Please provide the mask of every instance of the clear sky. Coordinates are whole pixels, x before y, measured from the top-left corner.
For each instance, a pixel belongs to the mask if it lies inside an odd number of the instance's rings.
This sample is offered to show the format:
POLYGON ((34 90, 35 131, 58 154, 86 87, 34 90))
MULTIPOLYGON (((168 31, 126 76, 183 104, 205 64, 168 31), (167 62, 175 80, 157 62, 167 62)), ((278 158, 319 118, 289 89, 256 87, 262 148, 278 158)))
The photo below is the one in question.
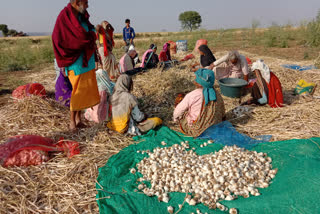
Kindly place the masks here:
MULTIPOLYGON (((179 13, 189 10, 194 10, 199 12, 202 17, 202 28, 208 29, 212 29, 250 27, 253 19, 259 20, 262 26, 267 26, 274 22, 278 24, 288 24, 286 23, 298 24, 304 20, 310 20, 315 17, 320 7, 320 0, 225 0, 156 0, 117 0, 113 1, 105 0, 89 0, 89 7, 90 19, 93 24, 97 24, 104 20, 108 21, 115 27, 116 32, 120 32, 124 26, 124 20, 130 17, 132 27, 134 27, 136 32, 159 32, 164 30, 169 31, 180 31, 180 24, 178 20, 179 13)), ((7 24, 10 29, 21 30, 25 32, 52 32, 56 18, 62 8, 68 4, 69 0, 0 0, 1 5, 0 10, 0 24, 7 24)))

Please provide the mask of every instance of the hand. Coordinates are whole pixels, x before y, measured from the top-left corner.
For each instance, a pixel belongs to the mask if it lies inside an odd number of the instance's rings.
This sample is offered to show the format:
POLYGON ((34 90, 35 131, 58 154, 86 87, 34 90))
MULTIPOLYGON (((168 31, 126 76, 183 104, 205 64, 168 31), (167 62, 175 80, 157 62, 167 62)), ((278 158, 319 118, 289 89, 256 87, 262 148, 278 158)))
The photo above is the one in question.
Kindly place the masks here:
POLYGON ((124 43, 125 47, 127 44, 125 40, 124 43))
POLYGON ((215 66, 213 62, 209 67, 210 71, 211 69, 212 71, 215 66))
POLYGON ((133 39, 130 39, 130 44, 133 44, 133 39))
POLYGON ((99 63, 97 62, 95 62, 95 68, 97 71, 99 67, 99 63))

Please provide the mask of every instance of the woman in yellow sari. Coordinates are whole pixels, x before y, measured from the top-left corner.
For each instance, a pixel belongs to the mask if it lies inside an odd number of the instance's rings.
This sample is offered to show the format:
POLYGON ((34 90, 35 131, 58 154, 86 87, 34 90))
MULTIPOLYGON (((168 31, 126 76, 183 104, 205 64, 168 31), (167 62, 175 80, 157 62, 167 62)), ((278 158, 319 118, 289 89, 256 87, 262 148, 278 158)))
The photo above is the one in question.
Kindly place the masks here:
POLYGON ((152 118, 148 118, 144 113, 139 110, 138 106, 138 102, 135 96, 130 93, 133 89, 133 85, 132 78, 126 74, 122 74, 118 79, 114 88, 114 92, 110 100, 110 109, 112 113, 110 122, 108 122, 107 127, 118 132, 123 134, 126 133, 133 135, 140 135, 162 124, 162 120, 156 117, 152 118))

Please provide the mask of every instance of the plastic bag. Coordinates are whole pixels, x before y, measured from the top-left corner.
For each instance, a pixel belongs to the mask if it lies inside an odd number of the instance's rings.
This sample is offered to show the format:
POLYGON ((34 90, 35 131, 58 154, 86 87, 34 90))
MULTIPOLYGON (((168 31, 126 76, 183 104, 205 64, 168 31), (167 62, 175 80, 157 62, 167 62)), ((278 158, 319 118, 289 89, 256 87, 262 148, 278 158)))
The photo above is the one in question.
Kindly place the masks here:
POLYGON ((80 153, 79 146, 79 142, 69 141, 65 141, 62 137, 56 145, 53 140, 49 138, 45 138, 40 136, 30 135, 22 135, 9 138, 4 144, 0 145, 0 164, 5 167, 14 166, 23 166, 38 165, 50 159, 49 152, 53 152, 62 151, 66 153, 69 158, 75 155, 80 153))
POLYGON ((302 79, 298 82, 298 84, 295 89, 294 91, 296 95, 312 95, 314 93, 316 86, 316 84, 314 83, 309 83, 302 79))
POLYGON ((42 97, 46 96, 46 91, 43 85, 42 85, 38 83, 31 83, 26 85, 20 86, 13 91, 12 96, 14 98, 19 99, 23 99, 32 95, 33 95, 37 96, 42 97))
POLYGON ((198 40, 197 40, 194 50, 194 51, 198 51, 198 48, 202 45, 207 45, 208 43, 208 41, 204 39, 200 39, 198 40))

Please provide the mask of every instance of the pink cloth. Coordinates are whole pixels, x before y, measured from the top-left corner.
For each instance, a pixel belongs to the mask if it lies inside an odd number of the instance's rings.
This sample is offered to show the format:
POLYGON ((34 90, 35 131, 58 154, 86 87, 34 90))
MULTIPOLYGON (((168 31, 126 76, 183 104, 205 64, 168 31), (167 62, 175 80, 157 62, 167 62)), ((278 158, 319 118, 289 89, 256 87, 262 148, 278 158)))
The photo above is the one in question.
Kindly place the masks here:
POLYGON ((85 118, 90 121, 92 121, 96 123, 100 123, 104 121, 106 121, 107 117, 108 111, 109 106, 107 102, 108 98, 106 91, 101 91, 99 92, 100 96, 100 103, 97 105, 93 107, 86 110, 85 114, 85 118))
POLYGON ((120 73, 125 73, 127 70, 125 62, 126 53, 125 55, 123 55, 119 62, 120 66, 120 73))
POLYGON ((143 54, 142 58, 142 62, 140 66, 140 67, 144 68, 144 66, 147 54, 152 52, 154 50, 150 49, 148 50, 143 54))
POLYGON ((203 101, 203 89, 199 88, 187 94, 184 98, 177 106, 174 111, 173 117, 174 121, 176 121, 181 118, 186 111, 188 112, 186 117, 189 125, 192 125, 194 121, 196 121, 201 112, 203 101))

